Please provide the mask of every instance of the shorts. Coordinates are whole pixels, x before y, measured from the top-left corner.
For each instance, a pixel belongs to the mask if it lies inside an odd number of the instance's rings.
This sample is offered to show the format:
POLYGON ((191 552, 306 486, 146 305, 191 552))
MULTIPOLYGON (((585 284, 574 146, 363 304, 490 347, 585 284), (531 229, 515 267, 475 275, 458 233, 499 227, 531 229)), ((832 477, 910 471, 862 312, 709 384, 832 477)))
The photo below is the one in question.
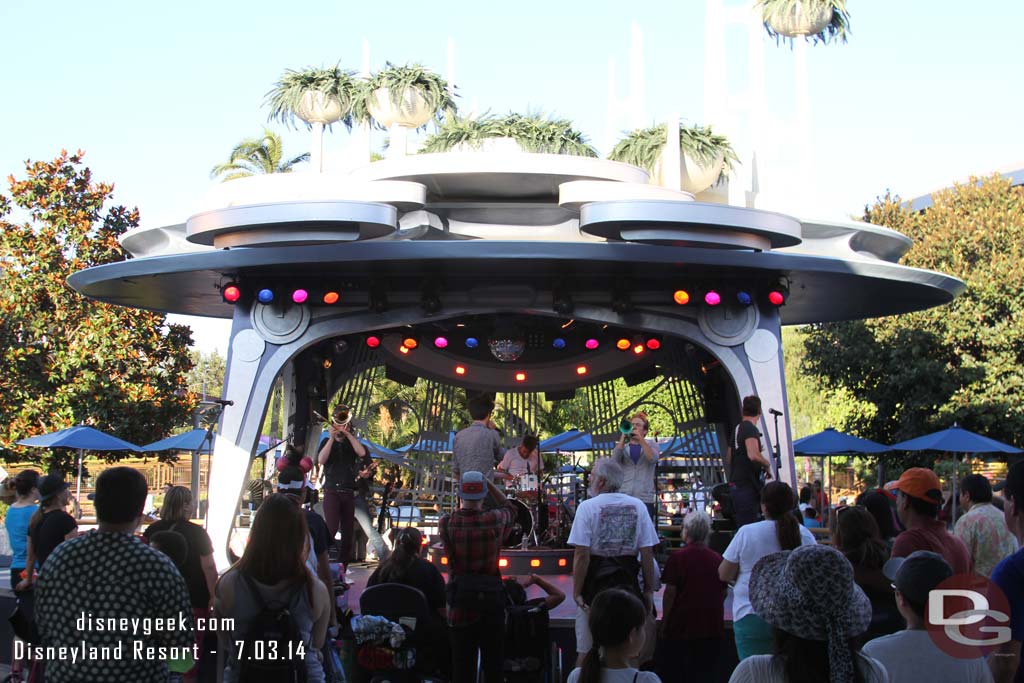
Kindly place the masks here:
POLYGON ((587 653, 593 646, 593 642, 589 624, 589 610, 585 610, 581 607, 577 605, 575 621, 576 650, 578 654, 582 655, 587 653))

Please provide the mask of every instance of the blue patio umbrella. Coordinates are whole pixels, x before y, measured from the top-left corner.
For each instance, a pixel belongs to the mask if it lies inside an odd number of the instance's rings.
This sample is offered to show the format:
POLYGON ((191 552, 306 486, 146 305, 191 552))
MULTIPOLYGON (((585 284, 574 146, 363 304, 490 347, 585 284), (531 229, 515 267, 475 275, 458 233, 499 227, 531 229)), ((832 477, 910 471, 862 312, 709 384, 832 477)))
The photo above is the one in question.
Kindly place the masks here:
MULTIPOLYGON (((1024 452, 1018 448, 989 438, 962 428, 955 423, 950 428, 895 444, 891 447, 895 450, 918 451, 926 451, 930 450, 954 453, 997 453, 1018 454, 1024 452)), ((958 475, 954 475, 952 482, 952 519, 956 522, 956 488, 958 475)), ((954 458, 958 463, 958 458, 954 454, 954 458)))
MULTIPOLYGON (((170 450, 177 450, 208 453, 212 453, 216 442, 217 434, 211 434, 208 442, 206 439, 208 430, 197 428, 189 431, 154 442, 141 447, 144 452, 152 452, 170 450)), ((256 455, 261 455, 281 443, 275 444, 271 441, 265 442, 261 441, 257 446, 256 455)))
POLYGON ((605 442, 599 439, 611 437, 595 437, 590 433, 576 429, 572 429, 542 441, 539 446, 540 450, 545 452, 556 451, 588 451, 606 449, 613 445, 613 439, 605 442))
POLYGON ((24 439, 17 441, 19 445, 50 448, 69 448, 78 450, 78 468, 76 484, 76 499, 80 496, 83 461, 83 454, 85 450, 107 451, 117 451, 126 450, 138 452, 143 451, 140 447, 91 427, 79 425, 54 432, 24 439))
MULTIPOLYGON (((846 455, 858 453, 875 454, 893 450, 889 446, 841 432, 830 427, 821 432, 796 440, 793 445, 795 454, 810 456, 821 456, 829 459, 829 492, 831 496, 831 456, 842 454, 846 455)), ((881 474, 881 464, 878 470, 881 474)))

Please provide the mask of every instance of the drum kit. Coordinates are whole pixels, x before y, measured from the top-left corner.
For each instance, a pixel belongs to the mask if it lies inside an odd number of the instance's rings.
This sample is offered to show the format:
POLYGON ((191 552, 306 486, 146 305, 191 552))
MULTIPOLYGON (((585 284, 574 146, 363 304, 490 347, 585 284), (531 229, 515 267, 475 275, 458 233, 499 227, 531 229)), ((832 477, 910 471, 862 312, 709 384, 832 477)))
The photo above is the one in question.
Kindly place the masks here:
POLYGON ((516 514, 512 529, 504 545, 506 549, 519 548, 524 550, 539 547, 558 548, 566 546, 575 512, 576 503, 580 498, 579 486, 574 483, 567 484, 557 480, 558 473, 550 475, 542 480, 537 474, 528 473, 506 479, 506 495, 516 514), (565 495, 566 486, 570 487, 570 495, 565 495))

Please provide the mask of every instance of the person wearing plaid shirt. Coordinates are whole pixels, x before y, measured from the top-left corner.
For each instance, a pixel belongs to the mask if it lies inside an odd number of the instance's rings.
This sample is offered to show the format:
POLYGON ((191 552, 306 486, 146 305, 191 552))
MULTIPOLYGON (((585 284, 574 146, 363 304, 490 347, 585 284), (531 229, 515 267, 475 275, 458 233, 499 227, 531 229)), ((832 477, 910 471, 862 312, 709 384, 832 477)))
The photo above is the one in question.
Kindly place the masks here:
POLYGON ((453 657, 453 682, 458 683, 476 681, 478 651, 485 683, 501 683, 505 633, 504 594, 498 562, 502 544, 510 532, 515 516, 514 511, 503 494, 479 471, 462 472, 459 490, 461 508, 439 520, 439 531, 448 559, 450 578, 447 588, 453 657), (489 494, 499 504, 495 509, 483 510, 483 500, 489 494))

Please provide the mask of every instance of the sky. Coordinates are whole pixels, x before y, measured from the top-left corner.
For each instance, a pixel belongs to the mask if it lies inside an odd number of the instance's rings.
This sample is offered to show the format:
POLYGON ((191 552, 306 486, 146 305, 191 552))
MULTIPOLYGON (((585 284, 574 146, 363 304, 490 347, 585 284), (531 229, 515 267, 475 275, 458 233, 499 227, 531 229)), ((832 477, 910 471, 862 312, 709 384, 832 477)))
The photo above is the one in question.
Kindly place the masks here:
MULTIPOLYGON (((88 3, 6 0, 0 4, 0 43, 3 47, 0 167, 3 176, 24 177, 24 160, 52 159, 63 148, 84 150, 94 178, 115 183, 114 202, 139 207, 144 226, 184 222, 213 183, 208 173, 242 137, 258 135, 268 120, 263 98, 285 69, 336 64, 359 70, 364 41, 368 41, 372 66, 419 61, 444 74, 449 39, 453 40, 460 106, 495 112, 538 110, 570 118, 604 154, 628 126, 626 117, 607 118, 609 59, 616 65, 616 97, 625 98, 632 23, 642 31, 645 84, 644 117, 652 124, 678 113, 689 122, 705 124, 704 77, 728 68, 728 89, 740 92, 748 81, 745 35, 730 28, 725 64, 704 64, 705 0, 633 3, 606 0, 487 3, 452 0, 430 4, 402 0, 380 3, 234 1, 158 3, 107 1, 88 3)), ((764 36, 766 100, 764 151, 759 151, 762 185, 784 194, 796 209, 825 217, 857 216, 877 196, 889 190, 908 199, 974 176, 1024 167, 1024 148, 1019 117, 1024 108, 1024 89, 1019 87, 1019 26, 1024 24, 1024 2, 979 0, 968 5, 927 0, 847 0, 852 32, 846 45, 812 46, 806 52, 811 130, 796 130, 794 51, 764 36), (797 135, 810 135, 814 179, 801 179, 794 164, 797 135)), ((189 319, 197 348, 227 350, 228 323, 189 319)), ((291 156, 309 150, 309 135, 274 124, 291 156)), ((339 157, 349 138, 343 127, 337 126, 324 142, 327 159, 339 157)), ((727 6, 745 6, 753 2, 723 0, 727 6)))

